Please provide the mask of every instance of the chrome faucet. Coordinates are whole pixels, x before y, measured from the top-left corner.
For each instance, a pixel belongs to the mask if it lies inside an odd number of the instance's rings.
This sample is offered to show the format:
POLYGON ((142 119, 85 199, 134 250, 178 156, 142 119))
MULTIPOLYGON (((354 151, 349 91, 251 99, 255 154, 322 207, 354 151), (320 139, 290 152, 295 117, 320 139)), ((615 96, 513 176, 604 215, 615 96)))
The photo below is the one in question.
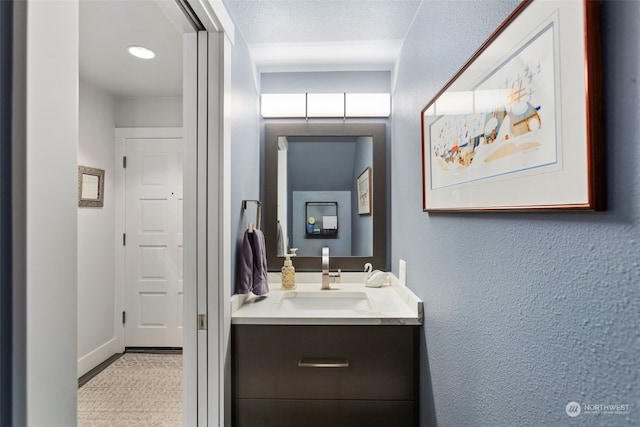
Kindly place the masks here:
POLYGON ((341 270, 339 268, 336 274, 329 271, 329 247, 322 247, 322 285, 321 290, 330 290, 330 279, 332 278, 334 283, 340 281, 341 274, 341 270))

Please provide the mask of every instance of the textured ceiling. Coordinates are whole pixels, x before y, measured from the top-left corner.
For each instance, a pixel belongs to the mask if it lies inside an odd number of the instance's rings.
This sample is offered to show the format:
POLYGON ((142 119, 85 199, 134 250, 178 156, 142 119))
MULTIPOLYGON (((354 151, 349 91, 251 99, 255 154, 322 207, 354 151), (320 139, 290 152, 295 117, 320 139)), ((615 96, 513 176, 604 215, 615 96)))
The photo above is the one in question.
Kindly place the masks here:
POLYGON ((225 0, 230 12, 248 44, 273 43, 365 41, 376 40, 403 40, 411 22, 421 1, 416 0, 236 0, 225 0))
MULTIPOLYGON (((393 68, 404 38, 422 0, 225 0, 225 4, 236 25, 236 31, 242 34, 247 42, 259 71, 324 71, 389 70, 393 68)), ((180 96, 182 91, 182 35, 167 18, 157 3, 171 0, 80 0, 80 76, 117 96, 180 96), (152 49, 158 54, 153 60, 145 61, 131 57, 126 51, 126 46, 139 44, 152 49)))
POLYGON ((422 0, 225 0, 226 5, 236 24, 236 29, 245 37, 259 71, 391 70, 399 53, 404 38, 422 0))

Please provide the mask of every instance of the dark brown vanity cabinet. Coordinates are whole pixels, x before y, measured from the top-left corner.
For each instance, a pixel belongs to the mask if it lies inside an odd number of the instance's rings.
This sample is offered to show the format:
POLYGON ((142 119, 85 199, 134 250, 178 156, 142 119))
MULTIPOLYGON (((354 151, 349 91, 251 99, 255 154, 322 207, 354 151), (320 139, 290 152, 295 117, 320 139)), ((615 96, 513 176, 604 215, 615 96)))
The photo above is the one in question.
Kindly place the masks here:
POLYGON ((233 325, 233 364, 234 426, 239 427, 376 427, 410 427, 418 424, 418 409, 417 326, 267 325, 233 325))

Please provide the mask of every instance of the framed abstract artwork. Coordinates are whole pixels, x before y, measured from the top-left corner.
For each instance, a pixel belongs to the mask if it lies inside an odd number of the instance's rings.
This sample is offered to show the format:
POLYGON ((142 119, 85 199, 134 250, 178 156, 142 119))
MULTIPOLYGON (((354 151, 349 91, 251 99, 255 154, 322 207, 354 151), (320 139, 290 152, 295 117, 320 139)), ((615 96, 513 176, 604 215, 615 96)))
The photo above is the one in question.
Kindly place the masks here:
POLYGON ((599 2, 583 1, 552 2, 537 0, 525 0, 517 8, 421 112, 423 184, 423 211, 436 211, 572 209, 605 210, 604 150, 599 2))

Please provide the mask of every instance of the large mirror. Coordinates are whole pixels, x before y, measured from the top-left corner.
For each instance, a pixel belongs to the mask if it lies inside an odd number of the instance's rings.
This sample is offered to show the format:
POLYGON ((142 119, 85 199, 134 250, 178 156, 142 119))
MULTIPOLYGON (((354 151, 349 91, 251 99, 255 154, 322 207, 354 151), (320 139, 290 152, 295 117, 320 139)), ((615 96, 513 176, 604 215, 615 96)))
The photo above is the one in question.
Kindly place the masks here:
POLYGON ((267 124, 265 129, 264 206, 264 230, 266 240, 268 269, 275 272, 282 267, 284 254, 292 248, 297 248, 297 256, 293 260, 297 271, 320 271, 322 247, 330 247, 330 270, 362 271, 365 263, 369 262, 377 269, 388 269, 386 246, 387 229, 386 144, 386 125, 381 123, 308 123, 290 124, 267 124))

